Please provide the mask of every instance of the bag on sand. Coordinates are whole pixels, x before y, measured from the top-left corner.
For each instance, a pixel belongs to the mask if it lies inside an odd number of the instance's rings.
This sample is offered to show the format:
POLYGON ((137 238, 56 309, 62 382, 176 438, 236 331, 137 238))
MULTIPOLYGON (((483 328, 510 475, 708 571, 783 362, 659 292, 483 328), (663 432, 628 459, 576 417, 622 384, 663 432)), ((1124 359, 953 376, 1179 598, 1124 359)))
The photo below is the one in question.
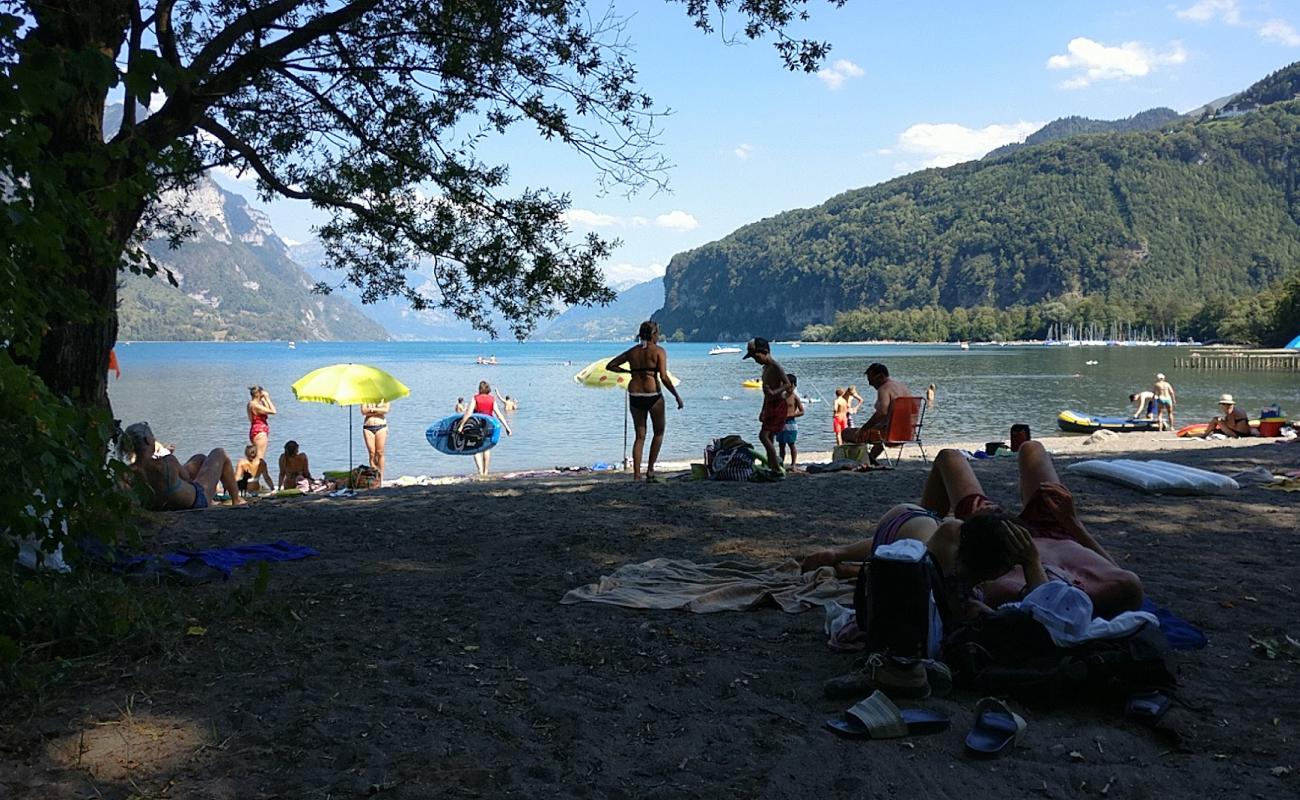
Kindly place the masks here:
POLYGON ((952 668, 957 684, 990 694, 1009 694, 1028 698, 1089 697, 1122 697, 1139 690, 1168 689, 1176 685, 1167 638, 1158 625, 1145 624, 1123 637, 1092 640, 1073 647, 1058 647, 1044 626, 1024 609, 1002 609, 955 629, 943 643, 943 660, 952 668))
POLYGON ((854 596, 854 605, 858 626, 865 636, 867 652, 887 654, 902 658, 937 658, 943 635, 943 625, 935 594, 941 590, 941 576, 937 566, 923 543, 909 538, 877 548, 858 575, 854 596))
POLYGON ((714 439, 705 448, 704 457, 709 480, 732 481, 747 481, 754 474, 752 446, 737 435, 731 435, 718 439, 714 439))
POLYGON ((358 465, 352 471, 349 477, 348 483, 348 487, 354 489, 365 489, 378 488, 380 485, 380 478, 378 472, 372 467, 368 465, 358 465))

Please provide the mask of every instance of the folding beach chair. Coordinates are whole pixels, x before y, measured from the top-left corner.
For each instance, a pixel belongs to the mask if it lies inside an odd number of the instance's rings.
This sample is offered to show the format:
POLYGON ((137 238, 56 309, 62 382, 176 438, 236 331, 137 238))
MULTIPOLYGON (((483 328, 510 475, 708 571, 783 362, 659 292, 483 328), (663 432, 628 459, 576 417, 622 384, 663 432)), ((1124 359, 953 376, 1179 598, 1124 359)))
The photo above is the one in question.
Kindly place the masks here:
MULTIPOLYGON (((928 462, 921 439, 926 403, 925 397, 896 397, 891 401, 885 428, 885 439, 883 443, 886 448, 897 447, 899 451, 892 463, 895 467, 900 462, 903 449, 907 444, 916 444, 920 449, 924 461, 928 462)), ((888 462, 888 450, 884 455, 888 462)))

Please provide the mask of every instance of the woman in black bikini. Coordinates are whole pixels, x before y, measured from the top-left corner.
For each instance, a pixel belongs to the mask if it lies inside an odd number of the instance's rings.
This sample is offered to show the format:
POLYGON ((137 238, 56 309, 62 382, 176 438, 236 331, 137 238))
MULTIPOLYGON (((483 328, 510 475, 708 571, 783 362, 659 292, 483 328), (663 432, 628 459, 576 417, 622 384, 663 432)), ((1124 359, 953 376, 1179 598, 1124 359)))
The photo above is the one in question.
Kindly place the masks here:
POLYGON ((665 387, 676 399, 678 410, 685 406, 668 374, 668 358, 665 350, 657 344, 660 333, 658 323, 647 321, 641 324, 638 335, 638 344, 608 362, 605 368, 611 371, 631 374, 628 389, 628 399, 635 430, 633 449, 633 479, 639 480, 642 451, 644 445, 648 416, 654 426, 645 476, 648 482, 658 481, 654 473, 654 466, 661 447, 665 425, 664 404, 661 387, 665 387))
POLYGON ((377 471, 381 482, 384 470, 385 445, 388 434, 388 425, 386 417, 390 409, 390 404, 385 401, 375 404, 361 404, 361 413, 363 420, 363 435, 368 452, 370 466, 377 471))

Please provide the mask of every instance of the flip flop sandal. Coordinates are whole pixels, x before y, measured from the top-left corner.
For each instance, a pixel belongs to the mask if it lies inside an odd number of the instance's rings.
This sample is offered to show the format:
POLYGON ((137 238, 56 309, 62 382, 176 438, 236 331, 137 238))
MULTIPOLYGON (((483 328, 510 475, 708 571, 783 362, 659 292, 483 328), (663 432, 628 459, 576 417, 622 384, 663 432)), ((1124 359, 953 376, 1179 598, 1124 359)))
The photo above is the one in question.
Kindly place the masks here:
POLYGON ((828 729, 840 736, 857 739, 881 739, 934 734, 947 730, 951 724, 950 718, 937 712, 921 709, 898 709, 883 692, 877 691, 869 697, 849 708, 840 719, 827 720, 825 724, 828 729))
POLYGON ((1126 716, 1130 719, 1145 725, 1154 727, 1169 709, 1172 701, 1170 697, 1159 691, 1152 690, 1133 694, 1129 697, 1126 708, 1126 716))
POLYGON ((977 705, 975 721, 965 740, 965 746, 968 752, 975 756, 991 758, 1005 754, 1014 748, 1023 736, 1028 725, 1023 718, 1016 714, 1001 700, 989 697, 980 700, 977 705))

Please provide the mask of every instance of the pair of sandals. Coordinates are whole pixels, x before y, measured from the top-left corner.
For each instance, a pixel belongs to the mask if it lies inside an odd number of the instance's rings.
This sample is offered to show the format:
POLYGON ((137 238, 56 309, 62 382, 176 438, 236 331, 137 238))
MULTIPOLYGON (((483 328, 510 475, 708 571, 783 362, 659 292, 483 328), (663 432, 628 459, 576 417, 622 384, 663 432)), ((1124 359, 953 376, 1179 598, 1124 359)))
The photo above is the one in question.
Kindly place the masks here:
MULTIPOLYGON (((841 718, 826 721, 826 727, 839 736, 856 739, 884 739, 941 733, 951 728, 951 716, 925 709, 899 709, 882 691, 878 691, 846 710, 841 718)), ((979 757, 997 757, 1010 751, 1022 740, 1027 726, 1026 721, 997 698, 987 697, 977 703, 975 721, 965 740, 965 748, 971 755, 979 757)))

